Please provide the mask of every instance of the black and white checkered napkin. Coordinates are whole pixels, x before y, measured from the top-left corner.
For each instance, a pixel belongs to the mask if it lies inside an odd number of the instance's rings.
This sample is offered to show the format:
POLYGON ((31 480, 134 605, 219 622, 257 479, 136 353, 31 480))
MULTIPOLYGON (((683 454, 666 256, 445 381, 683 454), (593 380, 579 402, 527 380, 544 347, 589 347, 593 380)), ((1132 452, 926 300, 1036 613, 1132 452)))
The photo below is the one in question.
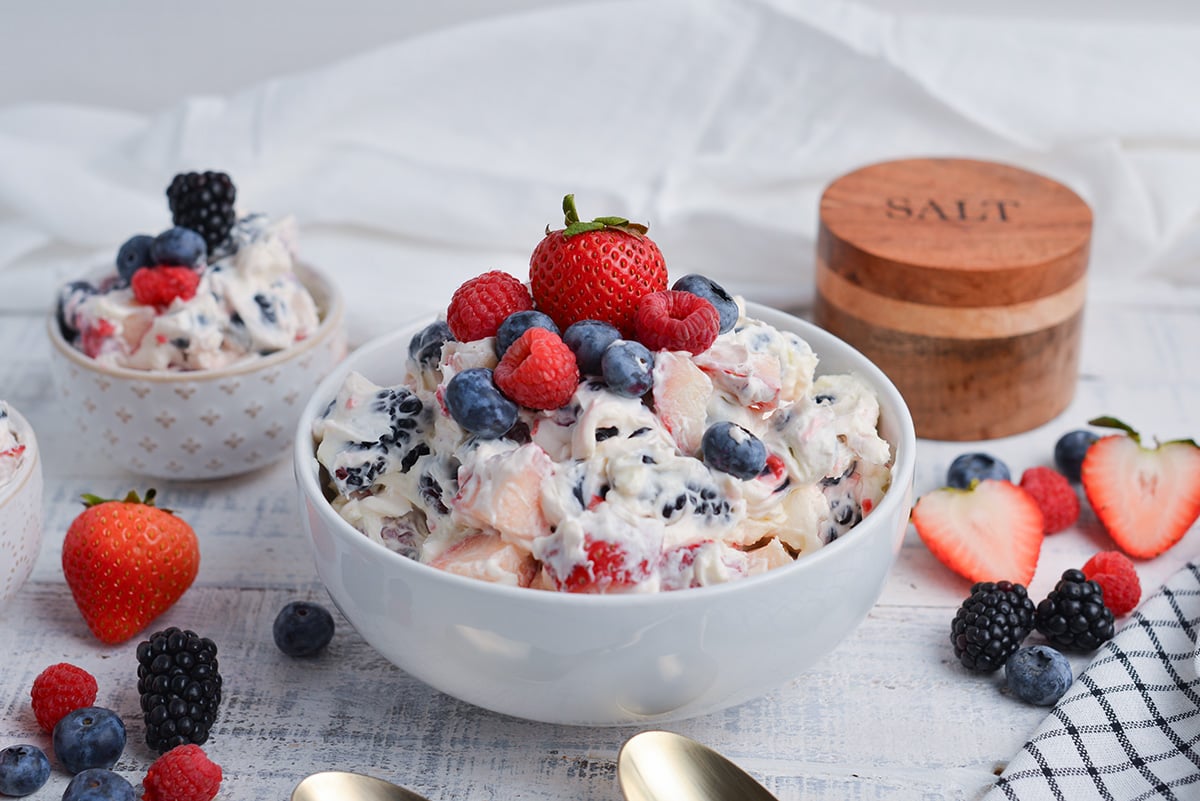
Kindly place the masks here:
POLYGON ((1188 564, 1142 605, 1111 641, 1105 644, 1012 761, 983 801, 1050 799, 1070 801, 1093 798, 1132 801, 1140 799, 1200 799, 1200 654, 1197 650, 1197 635, 1200 628, 1200 565, 1188 564))

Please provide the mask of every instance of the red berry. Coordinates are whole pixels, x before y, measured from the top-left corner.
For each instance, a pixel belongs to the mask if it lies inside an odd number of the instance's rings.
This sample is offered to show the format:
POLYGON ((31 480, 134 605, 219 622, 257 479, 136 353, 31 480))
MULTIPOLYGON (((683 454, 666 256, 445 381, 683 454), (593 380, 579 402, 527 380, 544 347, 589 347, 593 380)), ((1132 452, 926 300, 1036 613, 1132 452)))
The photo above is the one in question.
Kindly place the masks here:
POLYGON ((621 545, 605 540, 595 540, 585 535, 586 560, 574 566, 570 573, 560 582, 560 588, 571 593, 602 593, 621 590, 646 579, 650 572, 650 566, 645 560, 630 564, 629 555, 621 545))
POLYGON ((1077 520, 1080 512, 1080 503, 1074 489, 1066 477, 1050 468, 1040 466, 1031 468, 1025 471, 1020 481, 1020 485, 1037 503, 1043 514, 1045 533, 1050 534, 1064 530, 1077 520))
POLYGON ((665 290, 646 294, 638 303, 634 323, 637 340, 651 350, 687 351, 695 355, 709 349, 719 332, 720 317, 714 305, 709 301, 689 292, 674 290, 665 290))
POLYGON ((524 332, 507 350, 494 371, 493 377, 497 387, 511 400, 527 408, 548 410, 559 408, 567 404, 577 389, 579 382, 579 372, 574 353, 556 333, 542 328, 531 328, 524 332))
POLYGON ((221 767, 210 760, 198 745, 186 744, 174 748, 159 757, 150 767, 143 781, 144 801, 211 801, 217 794, 223 777, 221 767))
POLYGON ((105 319, 99 319, 96 324, 85 328, 81 335, 81 346, 85 354, 92 358, 98 356, 107 340, 116 332, 115 326, 109 321, 105 319))
POLYGON ((185 301, 194 297, 200 280, 199 274, 189 267, 179 266, 159 266, 140 269, 133 274, 131 285, 136 301, 144 305, 153 306, 160 311, 166 309, 177 297, 185 301))
POLYGON ((617 217, 599 217, 587 223, 579 219, 572 194, 564 197, 565 228, 548 232, 530 256, 530 287, 539 310, 549 315, 563 332, 574 322, 586 319, 600 320, 615 326, 626 339, 633 336, 633 319, 638 301, 647 293, 666 289, 668 276, 664 258, 657 245, 646 234, 647 226, 617 217))
POLYGON ((495 335, 501 323, 512 313, 533 309, 533 301, 527 288, 515 277, 504 271, 490 271, 465 282, 453 293, 447 313, 447 323, 456 339, 463 342, 471 341, 495 335))
POLYGON ((1028 493, 1008 481, 986 479, 965 490, 947 487, 931 491, 919 499, 911 511, 911 519, 921 540, 942 563, 971 582, 1006 580, 1027 586, 1034 575, 1044 538, 1044 525, 1040 509, 1028 493))
POLYGON ((77 709, 93 706, 97 696, 97 682, 91 674, 83 669, 68 663, 57 663, 46 668, 34 681, 31 691, 32 707, 39 726, 47 733, 51 732, 62 717, 77 709))
POLYGON ((1191 439, 1178 439, 1159 444, 1143 442, 1138 433, 1120 421, 1108 416, 1089 420, 1089 425, 1120 429, 1123 433, 1101 438, 1088 448, 1081 469, 1081 482, 1096 516, 1120 549, 1132 557, 1144 559, 1153 558, 1175 545, 1200 517, 1200 447, 1191 439))
POLYGON ((1082 568, 1086 577, 1097 582, 1103 588, 1105 604, 1114 615, 1123 615, 1133 610, 1140 600, 1141 592, 1140 581, 1133 562, 1120 551, 1102 551, 1094 555, 1082 568))

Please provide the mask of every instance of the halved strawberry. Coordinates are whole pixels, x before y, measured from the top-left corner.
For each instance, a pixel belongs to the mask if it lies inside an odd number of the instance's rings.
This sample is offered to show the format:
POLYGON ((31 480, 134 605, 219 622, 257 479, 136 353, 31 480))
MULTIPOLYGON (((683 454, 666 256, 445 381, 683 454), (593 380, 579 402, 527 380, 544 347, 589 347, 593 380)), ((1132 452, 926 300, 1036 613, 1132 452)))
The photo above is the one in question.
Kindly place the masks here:
POLYGON ((1139 434, 1123 422, 1110 417, 1102 417, 1090 421, 1090 425, 1118 429, 1126 433, 1105 436, 1089 447, 1081 468, 1081 483, 1097 517, 1121 550, 1136 558, 1149 559, 1161 554, 1179 541, 1200 516, 1200 447, 1192 440, 1176 440, 1148 447, 1142 443, 1139 434))
POLYGON ((923 495, 912 509, 911 518, 922 541, 942 563, 971 582, 1004 580, 1028 585, 1034 575, 1044 535, 1042 514, 1036 502, 1020 487, 1006 481, 989 479, 974 484, 971 489, 942 488, 923 495))

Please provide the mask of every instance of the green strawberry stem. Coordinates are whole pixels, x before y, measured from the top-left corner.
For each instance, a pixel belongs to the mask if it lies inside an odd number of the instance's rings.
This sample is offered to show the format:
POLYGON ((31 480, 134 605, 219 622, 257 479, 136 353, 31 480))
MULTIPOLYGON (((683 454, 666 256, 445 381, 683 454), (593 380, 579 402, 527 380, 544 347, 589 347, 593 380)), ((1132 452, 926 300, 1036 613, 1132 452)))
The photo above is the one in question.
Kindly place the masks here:
POLYGON ((1099 427, 1116 429, 1126 432, 1135 442, 1140 442, 1140 435, 1130 426, 1117 418, 1110 416, 1100 416, 1092 419, 1088 421, 1089 425, 1099 427))
POLYGON ((1091 426, 1116 429, 1123 431, 1135 442, 1147 450, 1156 450, 1163 445, 1169 445, 1179 443, 1199 447, 1193 439, 1178 439, 1159 444, 1157 442, 1153 448, 1148 448, 1141 443, 1140 434, 1127 424, 1113 416, 1101 416, 1088 421, 1091 426))
MULTIPOLYGON (((90 508, 107 502, 118 502, 130 504, 138 504, 150 506, 155 506, 155 499, 157 492, 155 488, 151 488, 146 491, 144 498, 139 496, 136 490, 131 490, 123 499, 105 498, 92 494, 86 494, 80 495, 86 508, 90 508)), ((165 512, 174 514, 172 510, 159 507, 155 507, 165 512)))
MULTIPOLYGON (((564 213, 566 229, 562 232, 564 237, 569 237, 588 232, 606 230, 618 230, 640 239, 648 232, 648 226, 640 223, 634 223, 625 218, 612 216, 598 217, 589 222, 581 221, 576 208, 573 194, 568 194, 564 196, 562 207, 564 213)), ((549 225, 545 233, 550 234, 549 225)))

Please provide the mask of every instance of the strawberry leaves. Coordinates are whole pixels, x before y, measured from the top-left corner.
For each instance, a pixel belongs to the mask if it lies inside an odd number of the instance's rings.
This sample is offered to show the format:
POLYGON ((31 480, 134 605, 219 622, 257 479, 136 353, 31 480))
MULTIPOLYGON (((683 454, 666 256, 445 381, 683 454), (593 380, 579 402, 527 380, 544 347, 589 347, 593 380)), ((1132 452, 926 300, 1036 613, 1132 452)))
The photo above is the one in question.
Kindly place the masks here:
MULTIPOLYGON (((575 204, 573 194, 567 194, 563 201, 563 208, 566 226, 562 233, 564 239, 584 233, 605 230, 618 230, 640 239, 648 233, 648 226, 640 223, 634 223, 624 217, 610 216, 598 217, 589 222, 580 220, 575 204)), ((545 234, 551 233, 548 225, 545 234)))

